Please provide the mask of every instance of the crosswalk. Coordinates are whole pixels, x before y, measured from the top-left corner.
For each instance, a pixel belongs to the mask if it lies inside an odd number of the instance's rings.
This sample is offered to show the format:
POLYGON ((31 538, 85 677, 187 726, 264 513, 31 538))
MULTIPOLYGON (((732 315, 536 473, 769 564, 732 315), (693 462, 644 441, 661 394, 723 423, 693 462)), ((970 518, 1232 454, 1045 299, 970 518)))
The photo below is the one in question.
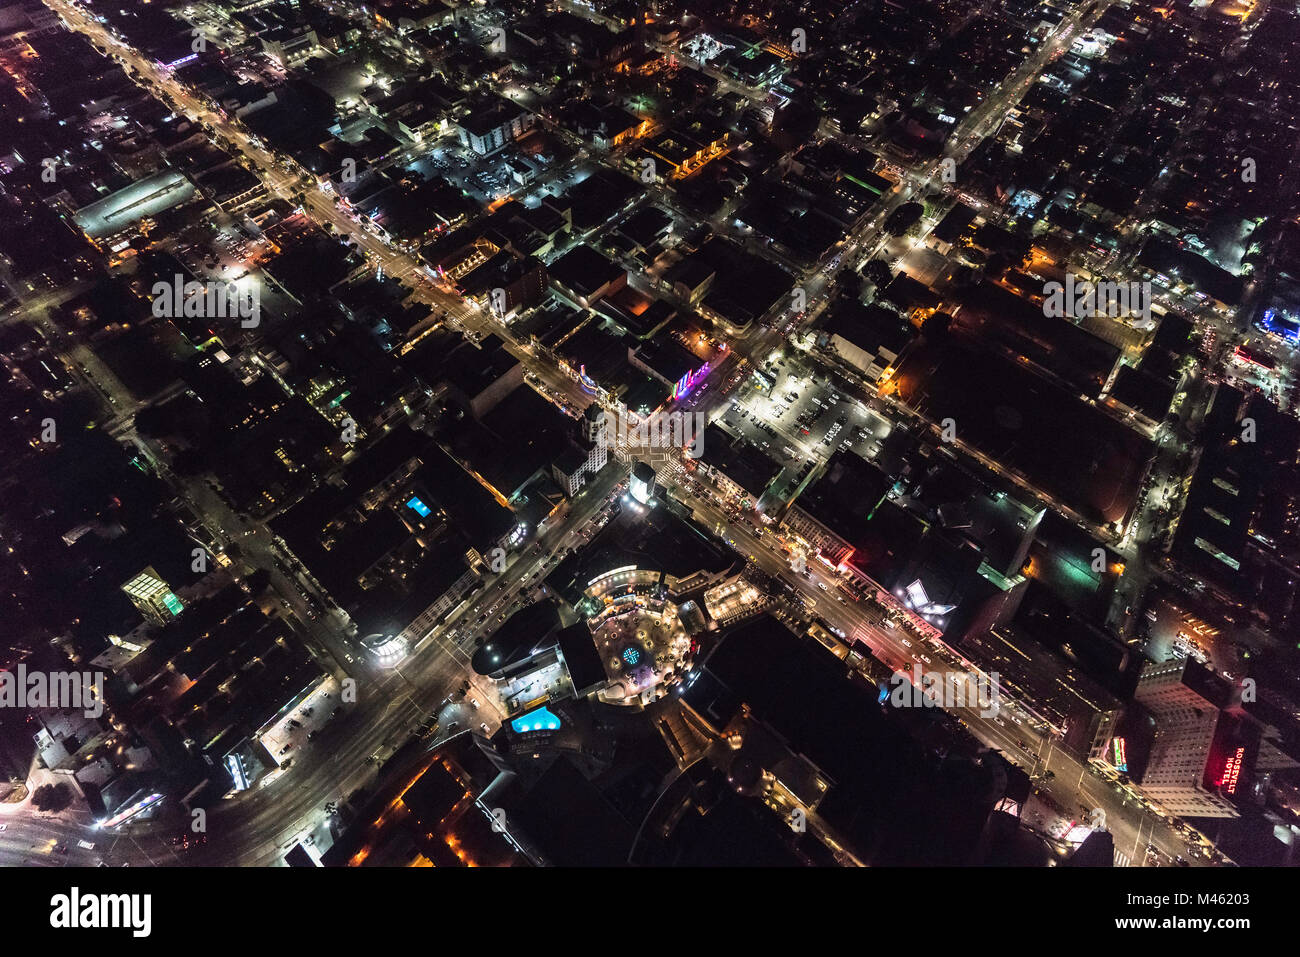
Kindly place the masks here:
POLYGON ((1130 857, 1117 849, 1114 852, 1114 867, 1128 867, 1133 866, 1130 857))

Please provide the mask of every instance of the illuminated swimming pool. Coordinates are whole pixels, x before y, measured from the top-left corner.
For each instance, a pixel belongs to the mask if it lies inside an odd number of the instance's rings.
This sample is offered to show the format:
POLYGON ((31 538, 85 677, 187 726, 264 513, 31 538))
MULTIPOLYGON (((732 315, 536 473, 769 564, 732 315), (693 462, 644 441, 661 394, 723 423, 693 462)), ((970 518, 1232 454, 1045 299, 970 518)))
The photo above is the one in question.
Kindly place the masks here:
POLYGON ((519 734, 531 731, 545 730, 549 731, 558 730, 561 725, 560 719, 545 707, 541 707, 515 719, 511 723, 512 729, 519 734))
POLYGON ((422 517, 427 517, 430 513, 430 509, 417 497, 413 497, 405 504, 422 517))

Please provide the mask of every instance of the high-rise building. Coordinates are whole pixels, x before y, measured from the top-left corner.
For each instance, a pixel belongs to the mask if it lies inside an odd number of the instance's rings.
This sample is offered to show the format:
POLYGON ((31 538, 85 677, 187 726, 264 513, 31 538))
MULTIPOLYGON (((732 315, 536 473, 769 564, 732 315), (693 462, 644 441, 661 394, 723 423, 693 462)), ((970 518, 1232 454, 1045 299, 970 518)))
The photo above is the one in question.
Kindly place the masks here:
POLYGON ((1150 664, 1143 670, 1134 698, 1151 714, 1157 724, 1148 762, 1141 778, 1141 789, 1175 815, 1198 817, 1236 817, 1240 815, 1230 798, 1235 793, 1240 767, 1225 777, 1224 769, 1232 763, 1233 755, 1224 755, 1236 721, 1224 712, 1233 694, 1230 684, 1191 658, 1150 664))
POLYGON ((568 496, 572 497, 587 481, 608 463, 608 444, 613 438, 606 433, 605 417, 597 403, 592 403, 576 426, 569 447, 556 458, 551 467, 552 476, 568 496))
POLYGON ((179 615, 185 606, 151 565, 150 565, 122 586, 122 590, 127 593, 132 602, 147 620, 158 625, 163 625, 179 615))

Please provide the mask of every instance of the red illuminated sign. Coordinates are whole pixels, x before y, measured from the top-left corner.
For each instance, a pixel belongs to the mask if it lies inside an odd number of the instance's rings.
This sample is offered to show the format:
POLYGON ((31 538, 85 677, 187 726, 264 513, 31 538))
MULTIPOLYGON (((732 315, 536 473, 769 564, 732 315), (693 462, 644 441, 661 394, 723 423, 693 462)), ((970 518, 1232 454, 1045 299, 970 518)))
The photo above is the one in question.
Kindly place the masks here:
POLYGON ((1218 785, 1230 795, 1235 793, 1244 756, 1244 747, 1239 747, 1234 755, 1226 762, 1218 785))

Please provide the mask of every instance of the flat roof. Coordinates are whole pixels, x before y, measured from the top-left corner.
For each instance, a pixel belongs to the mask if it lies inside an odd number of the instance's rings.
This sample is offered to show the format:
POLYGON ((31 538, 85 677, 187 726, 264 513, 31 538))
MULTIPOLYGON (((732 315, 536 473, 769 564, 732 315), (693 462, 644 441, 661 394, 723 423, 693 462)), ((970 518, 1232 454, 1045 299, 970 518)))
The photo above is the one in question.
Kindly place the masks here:
POLYGON ((175 169, 167 169, 134 183, 75 212, 73 216, 74 222, 93 240, 119 232, 145 217, 151 217, 188 201, 195 193, 195 189, 188 179, 175 169))
POLYGON ((863 539, 869 522, 893 482, 883 471, 851 451, 837 450, 828 462, 824 474, 796 498, 795 505, 854 546, 863 539))
POLYGON ((524 831, 551 864, 563 867, 614 867, 626 865, 636 833, 635 827, 625 819, 588 779, 575 768, 568 757, 561 755, 530 790, 524 800, 510 811, 511 818, 519 821, 524 831))
POLYGON ((743 438, 733 437, 714 423, 706 428, 701 443, 701 461, 722 472, 734 483, 756 498, 762 494, 782 469, 782 465, 774 460, 757 446, 743 438))
POLYGON ((574 687, 578 692, 602 683, 606 678, 603 662, 590 629, 585 622, 580 621, 559 631, 556 635, 562 656, 567 667, 574 687))
POLYGON ((574 247, 548 266, 548 276, 582 296, 589 296, 602 286, 615 280, 626 270, 586 244, 574 247))
POLYGON ((882 347, 898 355, 916 335, 915 328, 895 312, 878 305, 864 306, 855 300, 842 300, 833 309, 823 328, 829 335, 837 335, 866 352, 873 353, 882 347))
POLYGON ((1073 394, 1007 358, 950 341, 942 348, 918 339, 901 365, 896 378, 900 398, 913 408, 924 407, 926 417, 936 422, 948 417, 954 418, 962 441, 1025 477, 1028 481, 1093 522, 1122 524, 1135 504, 1141 478, 1154 451, 1154 443, 1073 394), (1078 436, 1089 436, 1090 442, 1080 442, 1078 436))

